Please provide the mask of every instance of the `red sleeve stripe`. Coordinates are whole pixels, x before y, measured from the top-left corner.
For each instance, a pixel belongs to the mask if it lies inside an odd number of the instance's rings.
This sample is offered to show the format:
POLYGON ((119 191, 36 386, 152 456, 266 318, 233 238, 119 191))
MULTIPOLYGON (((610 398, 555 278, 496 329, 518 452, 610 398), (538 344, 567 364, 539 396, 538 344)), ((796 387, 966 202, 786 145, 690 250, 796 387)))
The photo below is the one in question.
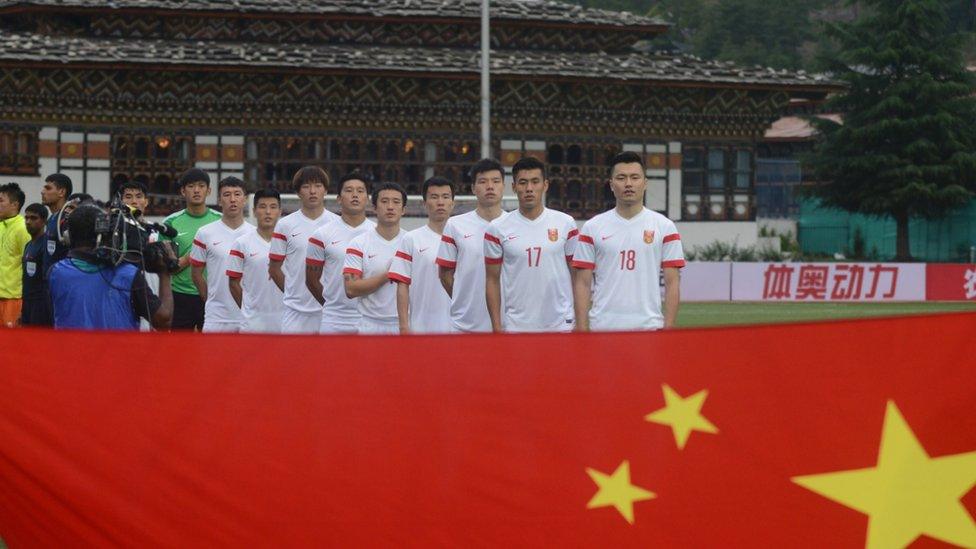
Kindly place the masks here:
POLYGON ((323 266, 325 263, 325 261, 307 257, 306 259, 306 263, 307 265, 316 266, 323 266))
POLYGON ((364 256, 363 252, 357 249, 351 248, 347 248, 346 251, 347 254, 351 254, 356 255, 362 258, 364 256))
POLYGON ((442 235, 442 241, 456 246, 456 244, 455 240, 451 237, 446 235, 442 235))
POLYGON ((362 276, 363 272, 360 270, 349 267, 345 267, 343 270, 343 274, 351 274, 359 276, 362 276))
POLYGON ((312 237, 309 238, 309 243, 315 245, 324 249, 325 245, 322 241, 316 238, 312 237))
POLYGON ((567 238, 568 239, 570 239, 574 237, 575 236, 579 235, 579 231, 578 229, 574 229, 570 231, 569 232, 567 238))
POLYGON ((452 269, 456 268, 456 261, 452 261, 437 257, 435 263, 439 266, 452 269))
POLYGON ((283 234, 275 232, 273 234, 273 238, 278 239, 283 241, 287 241, 287 237, 283 234))
POLYGON ((495 265, 503 263, 503 259, 501 258, 492 258, 486 257, 485 260, 486 265, 495 265))
POLYGON ((579 234, 579 242, 591 244, 595 244, 593 238, 588 235, 583 234, 579 234))
POLYGON ((595 263, 591 262, 584 261, 578 260, 572 260, 572 267, 581 269, 594 270, 595 268, 595 263))
POLYGON ((494 243, 500 245, 501 243, 500 239, 489 233, 485 233, 484 239, 494 243))
POLYGON ((402 251, 397 251, 395 255, 397 257, 403 259, 407 261, 412 262, 412 256, 402 251))
POLYGON ((685 260, 682 259, 678 260, 674 260, 666 261, 662 262, 662 268, 683 268, 686 264, 685 260))
POLYGON ((202 242, 196 239, 194 239, 192 243, 197 246, 205 250, 207 249, 207 246, 202 242))
POLYGON ((235 271, 231 270, 226 270, 226 274, 228 277, 237 279, 242 278, 242 273, 240 272, 235 271))
POLYGON ((664 237, 662 242, 665 243, 672 242, 670 241, 680 240, 680 235, 677 233, 673 233, 675 234, 671 234, 664 237))
POLYGON ((245 258, 244 253, 239 250, 233 249, 231 250, 230 251, 230 255, 235 256, 236 256, 243 259, 245 258))
POLYGON ((269 253, 269 256, 270 260, 277 261, 284 261, 286 258, 286 256, 281 254, 269 253))
POLYGON ((411 279, 405 276, 398 273, 390 272, 388 275, 388 279, 391 280, 404 283, 408 285, 411 283, 411 279))
POLYGON ((206 262, 200 261, 195 259, 191 257, 189 260, 192 266, 199 267, 204 267, 206 266, 206 262))

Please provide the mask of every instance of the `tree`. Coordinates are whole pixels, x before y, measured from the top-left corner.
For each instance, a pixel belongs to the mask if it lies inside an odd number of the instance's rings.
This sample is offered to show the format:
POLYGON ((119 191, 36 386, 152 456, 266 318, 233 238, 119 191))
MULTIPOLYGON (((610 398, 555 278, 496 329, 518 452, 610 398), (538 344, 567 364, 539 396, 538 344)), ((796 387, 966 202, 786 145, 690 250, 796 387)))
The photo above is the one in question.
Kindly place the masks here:
POLYGON ((952 32, 944 0, 863 0, 868 9, 854 22, 828 25, 827 30, 839 49, 824 60, 835 76, 849 85, 848 91, 828 101, 827 108, 843 114, 843 124, 818 119, 813 121, 822 137, 809 160, 824 183, 813 191, 826 205, 875 216, 891 216, 897 224, 896 260, 911 260, 908 228, 911 217, 937 218, 969 202, 976 187, 976 102, 972 77, 966 70, 961 52, 962 36, 952 32))
MULTIPOLYGON (((779 0, 772 2, 765 0, 567 0, 588 7, 631 12, 640 15, 661 17, 673 24, 670 31, 655 41, 659 49, 676 49, 705 58, 732 61, 745 65, 762 65, 776 68, 820 70, 813 58, 818 45, 827 41, 818 28, 819 21, 850 20, 858 11, 857 5, 851 6, 849 0, 779 0)), ((971 0, 947 0, 945 7, 949 15, 950 28, 968 33, 967 55, 976 60, 976 40, 972 32, 976 27, 976 4, 971 0)))

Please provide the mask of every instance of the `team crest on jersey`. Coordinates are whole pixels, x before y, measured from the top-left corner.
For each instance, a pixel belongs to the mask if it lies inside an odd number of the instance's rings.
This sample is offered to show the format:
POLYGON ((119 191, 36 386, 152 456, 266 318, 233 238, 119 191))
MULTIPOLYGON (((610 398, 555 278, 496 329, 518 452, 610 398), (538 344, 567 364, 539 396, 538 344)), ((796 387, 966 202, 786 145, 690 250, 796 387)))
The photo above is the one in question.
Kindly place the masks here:
POLYGON ((644 230, 643 235, 643 239, 645 243, 650 244, 654 242, 655 232, 654 230, 644 230))
POLYGON ((558 229, 554 228, 550 228, 549 230, 548 228, 548 236, 550 241, 555 242, 558 240, 558 229))

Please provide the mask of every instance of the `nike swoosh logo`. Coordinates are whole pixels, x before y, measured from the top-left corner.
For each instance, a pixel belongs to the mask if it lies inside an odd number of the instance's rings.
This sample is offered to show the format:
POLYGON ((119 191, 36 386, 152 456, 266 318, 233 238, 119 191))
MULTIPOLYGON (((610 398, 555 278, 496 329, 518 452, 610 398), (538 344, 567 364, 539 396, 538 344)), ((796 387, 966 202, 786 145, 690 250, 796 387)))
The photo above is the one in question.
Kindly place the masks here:
POLYGON ((188 232, 179 232, 177 236, 180 237, 189 234, 188 232))
POLYGON ((214 242, 213 241, 212 246, 216 246, 220 244, 221 242, 217 241, 219 242, 214 242))
POLYGON ((469 238, 474 235, 472 234, 468 234, 463 236, 464 240, 465 239, 469 238))
POLYGON ((507 237, 507 240, 513 240, 519 237, 516 235, 512 235, 507 237))
POLYGON ((377 254, 371 254, 367 256, 367 257, 371 259, 372 258, 376 257, 377 254))
POLYGON ((259 255, 258 253, 253 253, 249 254, 249 257, 253 257, 259 255))
POLYGON ((341 242, 341 240, 335 240, 337 241, 333 241, 332 240, 331 245, 334 245, 341 242))
POLYGON ((293 237, 295 237, 300 235, 302 233, 294 233, 290 235, 293 237))
POLYGON ((600 238, 605 241, 606 240, 611 238, 616 235, 612 235, 608 236, 604 236, 600 238))
POLYGON ((425 248, 421 248, 419 251, 419 253, 422 253, 429 249, 429 247, 425 248))

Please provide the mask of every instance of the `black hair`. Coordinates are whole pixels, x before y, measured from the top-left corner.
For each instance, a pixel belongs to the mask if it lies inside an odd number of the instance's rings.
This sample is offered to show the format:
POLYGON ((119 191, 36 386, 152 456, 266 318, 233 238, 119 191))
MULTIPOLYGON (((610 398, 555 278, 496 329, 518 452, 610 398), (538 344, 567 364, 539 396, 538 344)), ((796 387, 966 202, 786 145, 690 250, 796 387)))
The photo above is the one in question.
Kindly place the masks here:
POLYGON ((192 183, 203 182, 206 186, 210 187, 210 176, 203 170, 199 168, 189 168, 181 175, 178 181, 180 190, 192 183))
POLYGON ((300 190, 303 185, 318 182, 323 184, 327 193, 329 188, 330 178, 325 170, 318 166, 305 166, 298 170, 294 175, 292 183, 293 188, 296 193, 300 190))
POLYGON ((513 180, 518 179, 518 173, 522 171, 539 169, 544 181, 546 178, 546 171, 545 164, 536 158, 532 157, 522 157, 512 166, 512 172, 513 180))
POLYGON ((89 245, 93 248, 97 243, 96 220, 101 216, 105 215, 104 211, 93 203, 82 204, 68 215, 67 225, 71 248, 75 248, 81 245, 89 245))
POLYGON ((380 185, 372 195, 372 203, 375 208, 377 205, 380 192, 386 190, 391 190, 398 191, 402 195, 403 205, 405 206, 407 202, 407 194, 405 189, 400 184, 393 182, 388 182, 380 185))
POLYGON ((120 184, 118 188, 118 193, 124 193, 125 190, 135 190, 143 193, 143 195, 148 196, 148 191, 147 186, 143 182, 136 180, 127 180, 120 184))
POLYGON ((68 176, 58 173, 49 175, 45 178, 45 182, 51 182, 59 189, 65 191, 65 196, 68 197, 73 193, 73 185, 71 180, 68 176))
POLYGON ((25 213, 31 213, 36 215, 42 219, 42 220, 46 220, 48 217, 48 209, 39 203, 32 203, 25 208, 25 213))
POLYGON ((79 203, 85 203, 94 202, 94 198, 90 194, 86 193, 74 193, 68 197, 68 201, 76 201, 79 203))
POLYGON ((258 200, 264 198, 272 198, 276 200, 280 206, 281 199, 280 198, 280 193, 276 189, 268 187, 269 188, 263 188, 256 191, 253 196, 253 208, 257 208, 258 200))
POLYGON ((365 174, 357 169, 344 175, 339 181, 337 193, 341 194, 343 187, 346 182, 355 180, 362 181, 365 185, 367 194, 369 194, 371 190, 370 178, 365 174))
POLYGON ((247 190, 244 182, 240 178, 233 176, 228 176, 218 181, 218 195, 223 188, 232 187, 241 188, 245 195, 247 194, 247 190))
POLYGON ((612 176, 615 166, 619 164, 625 164, 636 163, 640 165, 643 173, 645 166, 642 157, 638 153, 631 151, 625 151, 615 155, 610 162, 610 175, 612 176))
POLYGON ((422 186, 422 199, 426 201, 428 189, 433 186, 448 186, 450 189, 452 200, 455 196, 456 190, 453 182, 444 177, 438 176, 434 176, 425 180, 422 186))
POLYGON ((484 158, 475 163, 470 170, 470 175, 472 182, 476 180, 479 174, 494 171, 499 171, 504 178, 504 169, 500 163, 496 160, 488 158, 484 158))
POLYGON ((8 199, 13 202, 17 202, 18 206, 17 210, 18 212, 23 208, 26 198, 25 194, 18 184, 14 182, 11 182, 4 185, 0 186, 0 193, 7 195, 8 199))

